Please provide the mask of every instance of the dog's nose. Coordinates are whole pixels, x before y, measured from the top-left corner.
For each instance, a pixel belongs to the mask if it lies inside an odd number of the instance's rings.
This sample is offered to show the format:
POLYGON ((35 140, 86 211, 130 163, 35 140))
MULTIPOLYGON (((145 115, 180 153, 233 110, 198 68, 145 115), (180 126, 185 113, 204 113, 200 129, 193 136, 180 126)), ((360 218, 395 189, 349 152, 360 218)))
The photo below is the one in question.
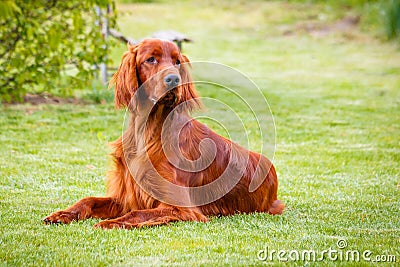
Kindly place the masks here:
POLYGON ((166 84, 169 88, 173 88, 177 86, 179 84, 180 80, 179 76, 174 74, 171 74, 167 75, 164 79, 164 80, 166 84))

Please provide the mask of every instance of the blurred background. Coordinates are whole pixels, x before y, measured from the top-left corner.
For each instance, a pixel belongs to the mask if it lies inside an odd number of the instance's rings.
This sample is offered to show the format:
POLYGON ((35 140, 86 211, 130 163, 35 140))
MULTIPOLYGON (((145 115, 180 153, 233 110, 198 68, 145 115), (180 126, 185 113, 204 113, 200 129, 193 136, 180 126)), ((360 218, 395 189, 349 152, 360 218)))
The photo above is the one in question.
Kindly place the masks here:
POLYGON ((376 53, 380 44, 390 42, 394 46, 400 44, 400 0, 327 0, 245 1, 238 0, 228 1, 195 0, 177 1, 92 0, 74 1, 28 1, 6 0, 0 2, 0 100, 6 102, 41 101, 31 95, 62 97, 74 97, 99 103, 112 100, 112 92, 105 90, 105 83, 118 65, 121 55, 126 49, 127 37, 134 42, 146 37, 159 36, 154 34, 164 30, 164 37, 191 39, 192 43, 183 43, 183 50, 193 60, 203 60, 220 62, 240 69, 261 84, 267 73, 271 83, 287 78, 302 85, 300 80, 308 80, 310 75, 334 73, 341 70, 332 69, 333 61, 343 60, 340 68, 350 68, 348 61, 355 57, 360 47, 365 47, 369 53, 376 53))

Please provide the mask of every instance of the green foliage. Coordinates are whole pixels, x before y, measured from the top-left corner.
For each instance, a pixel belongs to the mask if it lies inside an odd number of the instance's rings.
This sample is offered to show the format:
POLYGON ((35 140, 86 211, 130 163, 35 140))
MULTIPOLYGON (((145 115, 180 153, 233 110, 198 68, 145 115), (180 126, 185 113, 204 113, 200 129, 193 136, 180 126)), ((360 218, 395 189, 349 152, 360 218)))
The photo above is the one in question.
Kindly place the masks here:
POLYGON ((389 39, 396 39, 396 37, 400 43, 400 1, 396 0, 389 0, 384 6, 385 23, 387 35, 389 39))
POLYGON ((120 0, 117 2, 126 3, 148 3, 157 2, 157 0, 120 0))
POLYGON ((313 4, 318 3, 331 5, 344 6, 352 7, 361 6, 367 4, 377 3, 378 2, 383 0, 285 0, 283 1, 294 2, 302 3, 313 4))
POLYGON ((113 90, 109 90, 105 88, 103 84, 100 81, 96 80, 94 81, 93 81, 91 90, 85 90, 82 95, 81 98, 89 103, 103 104, 108 103, 113 103, 114 99, 114 97, 113 90))
MULTIPOLYGON (((7 101, 20 101, 27 91, 51 91, 56 89, 65 93, 72 88, 82 88, 88 84, 93 74, 95 64, 106 60, 107 48, 102 36, 99 24, 99 18, 94 9, 95 5, 103 8, 110 4, 111 0, 95 0, 65 1, 57 0, 49 1, 45 0, 35 1, 9 0, 0 2, 0 100, 7 101)), ((115 24, 115 13, 108 16, 110 25, 115 24)))

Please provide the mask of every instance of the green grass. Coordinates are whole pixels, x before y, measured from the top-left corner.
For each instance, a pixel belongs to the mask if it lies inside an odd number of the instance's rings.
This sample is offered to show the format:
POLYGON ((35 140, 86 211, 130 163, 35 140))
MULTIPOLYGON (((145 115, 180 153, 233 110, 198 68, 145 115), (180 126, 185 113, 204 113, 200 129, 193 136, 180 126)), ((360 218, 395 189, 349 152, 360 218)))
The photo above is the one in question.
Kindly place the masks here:
MULTIPOLYGON (((279 197, 288 206, 282 216, 255 214, 211 219, 208 224, 184 222, 153 228, 103 231, 92 228, 95 219, 69 225, 44 226, 41 219, 53 211, 64 208, 83 197, 91 195, 105 195, 105 174, 111 164, 107 156, 111 151, 107 144, 121 134, 124 111, 115 111, 112 104, 92 105, 32 106, 28 105, 2 106, 0 116, 0 253, 0 265, 49 266, 241 266, 266 264, 257 259, 257 253, 266 247, 270 250, 314 250, 320 252, 331 247, 335 250, 338 239, 345 239, 349 245, 345 250, 371 251, 373 255, 395 255, 400 262, 400 170, 400 53, 394 44, 383 43, 367 30, 369 25, 363 25, 348 32, 332 31, 320 38, 300 28, 304 22, 330 25, 347 14, 357 14, 357 10, 337 7, 330 11, 324 4, 312 5, 297 3, 228 1, 217 4, 212 1, 178 3, 158 2, 119 6, 132 14, 121 14, 121 31, 135 38, 141 38, 161 29, 173 29, 183 32, 195 40, 194 44, 184 44, 184 51, 193 60, 215 61, 232 66, 242 71, 256 82, 269 102, 275 119, 277 140, 274 162, 278 171, 280 186, 279 197), (292 34, 283 34, 290 29, 292 34)), ((357 265, 356 262, 326 260, 323 265, 357 265)), ((117 64, 124 49, 122 45, 112 53, 117 64)), ((213 96, 219 93, 202 87, 199 94, 213 96)), ((305 265, 301 260, 291 265, 305 265)), ((248 97, 254 97, 255 93, 249 90, 248 97)))

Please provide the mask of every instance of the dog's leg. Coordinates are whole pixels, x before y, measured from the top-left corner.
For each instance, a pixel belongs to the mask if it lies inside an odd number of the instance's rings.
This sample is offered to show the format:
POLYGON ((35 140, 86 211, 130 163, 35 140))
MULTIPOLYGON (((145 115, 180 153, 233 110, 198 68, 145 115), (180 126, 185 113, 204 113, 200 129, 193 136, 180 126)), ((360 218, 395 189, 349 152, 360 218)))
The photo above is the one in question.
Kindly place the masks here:
POLYGON ((43 219, 46 224, 57 223, 61 223, 68 224, 74 221, 82 220, 90 218, 94 218, 109 219, 116 218, 122 215, 122 206, 115 201, 115 199, 103 197, 89 197, 82 199, 67 209, 55 212, 43 219))
POLYGON ((206 222, 208 221, 207 217, 200 213, 199 211, 187 208, 182 208, 167 206, 161 206, 153 209, 141 210, 136 210, 128 213, 122 217, 111 220, 106 220, 99 223, 94 226, 97 228, 109 229, 114 228, 123 228, 128 229, 133 228, 137 228, 145 226, 150 226, 166 224, 170 222, 181 221, 193 221, 206 222))

